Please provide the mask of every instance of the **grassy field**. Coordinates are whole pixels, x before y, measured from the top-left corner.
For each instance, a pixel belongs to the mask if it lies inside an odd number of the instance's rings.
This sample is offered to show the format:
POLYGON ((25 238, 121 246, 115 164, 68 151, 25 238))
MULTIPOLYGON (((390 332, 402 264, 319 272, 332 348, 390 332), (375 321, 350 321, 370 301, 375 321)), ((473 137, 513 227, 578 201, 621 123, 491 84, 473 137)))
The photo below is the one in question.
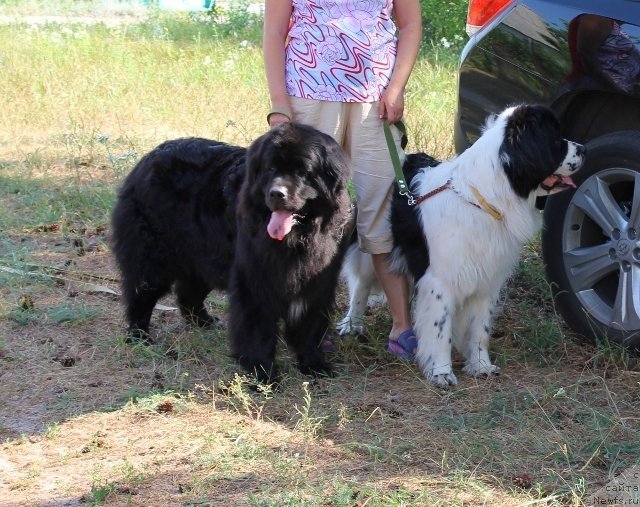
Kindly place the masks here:
MULTIPOLYGON (((341 338, 334 356, 338 377, 313 381, 298 374, 284 346, 279 356, 287 378, 278 392, 253 393, 235 363, 228 358, 224 327, 205 332, 189 329, 174 311, 171 297, 153 317, 154 346, 133 346, 125 343, 117 274, 108 248, 109 218, 117 186, 143 153, 167 138, 196 135, 246 145, 265 130, 268 105, 260 48, 254 38, 234 37, 194 18, 156 16, 131 24, 139 12, 108 13, 109 24, 0 24, 0 388, 0 506, 75 505, 204 506, 579 506, 614 476, 640 462, 638 361, 610 345, 584 346, 557 317, 543 274, 538 242, 529 245, 508 288, 503 312, 496 322, 492 354, 504 374, 484 381, 460 376, 460 386, 442 391, 428 385, 414 366, 397 362, 384 351, 390 322, 385 307, 373 307, 367 316, 366 335, 341 338)), ((411 150, 425 151, 439 158, 451 156, 456 70, 451 57, 427 56, 418 63, 408 90, 407 111, 411 150)), ((215 292, 207 300, 212 313, 224 317, 226 297, 215 292)), ((22 13, 13 3, 6 4, 0 14, 22 13)), ((345 310, 344 289, 338 293, 339 313, 345 310)))

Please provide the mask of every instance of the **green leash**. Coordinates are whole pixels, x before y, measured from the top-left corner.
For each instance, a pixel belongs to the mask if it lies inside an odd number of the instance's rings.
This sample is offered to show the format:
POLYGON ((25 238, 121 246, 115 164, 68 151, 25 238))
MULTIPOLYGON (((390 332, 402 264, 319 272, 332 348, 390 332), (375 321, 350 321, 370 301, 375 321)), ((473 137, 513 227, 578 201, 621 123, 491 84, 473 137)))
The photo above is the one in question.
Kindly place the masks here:
MULTIPOLYGON (((388 120, 384 118, 383 123, 383 127, 386 141, 399 189, 399 194, 406 197, 409 205, 412 206, 416 204, 415 198, 410 191, 405 178, 399 156, 388 120)), ((403 147, 406 145, 406 125, 401 121, 399 121, 394 124, 403 135, 401 143, 403 147)))

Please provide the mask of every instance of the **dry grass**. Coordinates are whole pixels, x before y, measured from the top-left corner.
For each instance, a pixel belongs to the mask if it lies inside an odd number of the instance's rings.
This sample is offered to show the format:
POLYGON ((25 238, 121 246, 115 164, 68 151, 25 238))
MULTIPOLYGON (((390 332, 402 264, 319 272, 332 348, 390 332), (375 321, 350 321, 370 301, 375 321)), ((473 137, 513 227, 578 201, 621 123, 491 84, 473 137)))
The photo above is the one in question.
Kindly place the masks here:
MULTIPOLYGON (((234 363, 227 358, 223 329, 205 333, 189 329, 173 311, 157 312, 154 316, 155 345, 149 348, 123 344, 119 301, 67 280, 82 280, 81 273, 114 277, 109 252, 102 248, 78 257, 73 242, 47 232, 30 235, 45 251, 31 250, 34 264, 69 265, 70 271, 45 284, 43 277, 12 278, 14 286, 3 291, 4 318, 0 324, 3 397, 0 403, 0 504, 9 506, 90 504, 125 505, 525 505, 536 500, 538 505, 582 504, 579 498, 637 459, 637 384, 640 377, 621 357, 602 355, 567 338, 541 351, 525 341, 537 325, 553 317, 544 309, 524 314, 510 296, 495 331, 494 353, 505 374, 485 381, 463 377, 458 387, 445 392, 428 386, 414 367, 397 362, 383 352, 388 317, 384 308, 374 309, 369 316, 369 339, 345 338, 334 358, 340 375, 306 385, 283 349, 282 360, 288 376, 279 392, 256 394, 247 389, 234 363), (29 295, 34 309, 19 309, 22 295, 29 295), (69 308, 68 319, 55 320, 59 308, 69 308), (33 320, 22 324, 16 314, 32 313, 33 320)), ((216 294, 209 300, 212 312, 224 316, 224 296, 216 294)))
MULTIPOLYGON (((398 362, 384 352, 390 317, 384 307, 373 308, 367 316, 367 337, 344 337, 334 358, 339 376, 312 382, 298 373, 283 345, 280 357, 287 379, 277 392, 252 393, 227 351, 224 328, 203 332, 188 328, 172 309, 154 313, 152 347, 126 345, 119 300, 105 289, 118 290, 117 275, 108 247, 108 219, 116 184, 142 153, 167 137, 199 134, 245 145, 263 130, 267 104, 258 48, 241 51, 230 43, 186 42, 149 38, 139 43, 124 34, 87 30, 86 36, 51 43, 51 36, 16 27, 0 28, 0 58, 9 78, 0 82, 0 363, 0 506, 108 505, 261 506, 467 506, 582 505, 587 495, 639 460, 638 362, 613 347, 581 345, 556 316, 543 278, 537 242, 530 245, 512 282, 494 333, 493 354, 504 375, 482 381, 462 376, 459 387, 444 392, 428 385, 414 366, 398 362), (231 70, 220 71, 231 58, 231 70)), ((442 157, 450 155, 455 76, 454 68, 421 61, 410 87, 408 125, 413 134, 411 147, 442 157)), ((207 302, 213 314, 225 316, 225 294, 212 294, 207 302)), ((345 309, 345 293, 339 290, 339 312, 345 309)))

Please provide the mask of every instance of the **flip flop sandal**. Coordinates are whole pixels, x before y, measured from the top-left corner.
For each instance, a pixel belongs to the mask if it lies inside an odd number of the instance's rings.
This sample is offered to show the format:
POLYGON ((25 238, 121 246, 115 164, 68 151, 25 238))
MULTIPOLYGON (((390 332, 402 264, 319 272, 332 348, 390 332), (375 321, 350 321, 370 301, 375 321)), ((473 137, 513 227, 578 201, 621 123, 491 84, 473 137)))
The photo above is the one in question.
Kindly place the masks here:
POLYGON ((399 335, 398 339, 396 340, 389 339, 387 350, 398 358, 409 361, 414 361, 418 343, 414 329, 408 329, 399 335))

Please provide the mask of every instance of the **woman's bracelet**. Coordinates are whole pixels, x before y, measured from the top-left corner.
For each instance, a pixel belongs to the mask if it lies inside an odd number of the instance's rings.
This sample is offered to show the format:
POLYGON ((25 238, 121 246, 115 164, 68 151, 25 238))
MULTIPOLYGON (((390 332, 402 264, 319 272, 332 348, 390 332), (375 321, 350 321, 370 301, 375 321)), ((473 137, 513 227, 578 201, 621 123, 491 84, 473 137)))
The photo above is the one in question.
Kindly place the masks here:
POLYGON ((267 123, 270 124, 269 119, 270 121, 270 116, 274 114, 281 114, 285 116, 291 121, 292 119, 292 115, 288 110, 281 108, 272 108, 268 114, 267 115, 266 120, 267 118, 267 123))

